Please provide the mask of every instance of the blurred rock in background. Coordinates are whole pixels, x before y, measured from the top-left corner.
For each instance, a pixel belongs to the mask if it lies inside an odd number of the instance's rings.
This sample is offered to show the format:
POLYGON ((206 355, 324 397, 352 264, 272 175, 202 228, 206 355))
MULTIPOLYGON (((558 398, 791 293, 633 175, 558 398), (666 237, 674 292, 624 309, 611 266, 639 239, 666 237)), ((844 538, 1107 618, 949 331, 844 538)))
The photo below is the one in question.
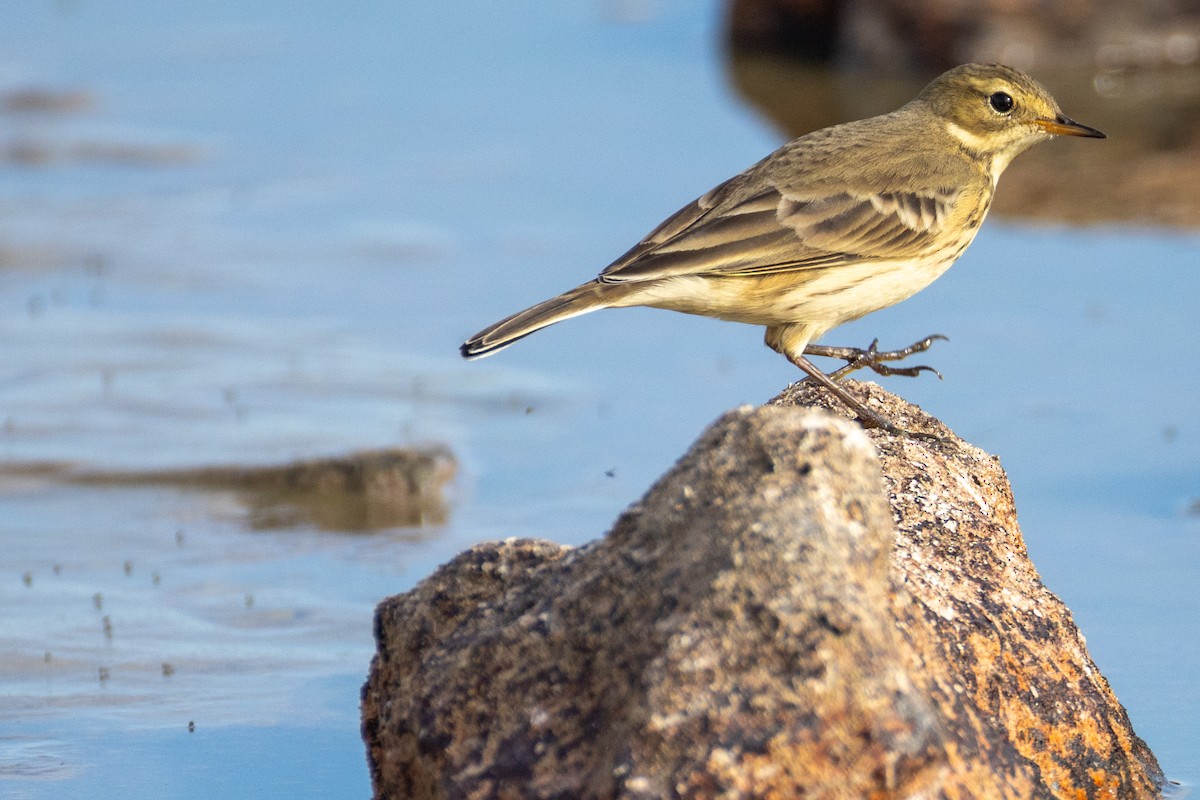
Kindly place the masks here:
POLYGON ((1054 4, 1029 0, 986 0, 982 3, 948 0, 733 0, 729 16, 730 38, 736 49, 787 53, 818 64, 844 63, 881 70, 926 68, 937 72, 968 61, 998 61, 1031 70, 1093 63, 1107 69, 1193 66, 1200 60, 1200 4, 1187 0, 1153 0, 1136 4, 1115 0, 1071 0, 1054 4))
POLYGON ((1056 145, 1036 148, 1006 172, 994 209, 999 215, 1067 222, 1132 222, 1186 226, 1200 224, 1200 195, 1191 188, 1200 174, 1200 3, 1177 0, 1129 4, 1107 0, 1078 0, 1051 4, 1017 0, 976 3, 899 0, 872 2, 825 0, 733 0, 728 15, 729 70, 734 88, 790 137, 850 119, 886 112, 908 101, 935 74, 953 65, 973 61, 1000 61, 1027 70, 1047 86, 1069 116, 1105 131, 1111 138, 1101 146, 1087 149, 1056 145))

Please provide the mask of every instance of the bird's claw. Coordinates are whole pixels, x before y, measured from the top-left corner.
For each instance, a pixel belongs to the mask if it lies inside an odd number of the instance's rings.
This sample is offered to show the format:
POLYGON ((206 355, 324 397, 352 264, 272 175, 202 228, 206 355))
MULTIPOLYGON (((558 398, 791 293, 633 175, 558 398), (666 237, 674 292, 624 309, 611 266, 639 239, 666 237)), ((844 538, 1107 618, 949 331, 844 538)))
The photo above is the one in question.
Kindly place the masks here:
POLYGON ((904 348, 888 351, 879 351, 877 338, 866 348, 847 348, 812 345, 805 349, 805 353, 843 359, 846 365, 829 374, 829 378, 836 381, 860 369, 867 368, 882 376, 898 375, 908 377, 916 377, 922 372, 928 371, 936 375, 940 380, 944 377, 934 368, 925 365, 910 367, 889 367, 885 362, 898 361, 916 353, 927 351, 938 340, 949 340, 946 336, 939 334, 932 334, 904 348))

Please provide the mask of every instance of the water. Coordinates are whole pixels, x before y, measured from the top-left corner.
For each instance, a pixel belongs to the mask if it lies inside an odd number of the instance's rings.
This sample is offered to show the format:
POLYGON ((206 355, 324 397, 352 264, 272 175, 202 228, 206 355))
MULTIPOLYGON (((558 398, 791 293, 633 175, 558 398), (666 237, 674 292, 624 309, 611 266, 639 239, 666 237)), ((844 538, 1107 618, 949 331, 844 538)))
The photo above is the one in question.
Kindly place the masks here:
MULTIPOLYGON (((33 87, 75 100, 59 111, 5 111, 0 124, 0 456, 9 469, 0 485, 0 793, 17 797, 365 796, 369 791, 356 702, 371 654, 371 609, 474 541, 527 534, 575 544, 595 537, 727 407, 767 400, 796 375, 751 328, 645 310, 614 311, 572 321, 479 364, 459 361, 456 344, 483 325, 588 278, 671 211, 775 147, 780 134, 732 91, 720 53, 716 4, 541 3, 521 14, 494 4, 376 4, 352 13, 315 3, 98 4, 11 2, 0 35, 0 94, 33 87), (286 460, 427 441, 447 442, 461 462, 446 526, 369 535, 294 529, 255 532, 232 493, 63 485, 36 464, 139 469, 286 460)), ((1200 781, 1199 675, 1200 433, 1194 414, 1200 371, 1195 354, 1196 234, 1126 226, 1078 229, 993 218, 960 264, 919 297, 836 332, 831 343, 902 345, 936 330, 952 336, 928 357, 947 378, 886 382, 1001 458, 1013 481, 1026 539, 1046 582, 1070 605, 1096 659, 1171 778, 1200 781)))

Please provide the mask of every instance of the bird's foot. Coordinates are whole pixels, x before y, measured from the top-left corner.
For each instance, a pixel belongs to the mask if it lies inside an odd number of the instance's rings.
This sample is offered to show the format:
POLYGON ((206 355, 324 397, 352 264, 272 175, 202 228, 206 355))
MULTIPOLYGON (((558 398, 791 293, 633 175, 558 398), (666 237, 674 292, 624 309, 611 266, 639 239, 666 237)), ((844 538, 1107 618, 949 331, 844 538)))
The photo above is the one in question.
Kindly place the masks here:
POLYGON ((933 334, 902 349, 883 351, 878 350, 878 339, 874 340, 867 348, 845 347, 836 347, 820 345, 808 345, 804 351, 805 355, 815 355, 846 360, 846 365, 828 375, 834 382, 860 369, 867 368, 880 375, 887 376, 896 375, 914 377, 925 371, 931 372, 941 379, 943 375, 934 368, 924 365, 909 367, 890 367, 886 362, 899 361, 913 354, 928 350, 936 340, 949 340, 945 335, 933 334))
MULTIPOLYGON (((833 376, 825 374, 803 356, 787 355, 788 359, 808 375, 812 380, 826 388, 856 414, 859 423, 865 428, 877 428, 892 435, 930 441, 942 441, 941 437, 931 434, 906 430, 898 426, 882 414, 870 408, 857 398, 850 394, 847 389, 834 382, 833 376)), ((933 336, 912 346, 912 352, 927 348, 932 342, 933 336)))

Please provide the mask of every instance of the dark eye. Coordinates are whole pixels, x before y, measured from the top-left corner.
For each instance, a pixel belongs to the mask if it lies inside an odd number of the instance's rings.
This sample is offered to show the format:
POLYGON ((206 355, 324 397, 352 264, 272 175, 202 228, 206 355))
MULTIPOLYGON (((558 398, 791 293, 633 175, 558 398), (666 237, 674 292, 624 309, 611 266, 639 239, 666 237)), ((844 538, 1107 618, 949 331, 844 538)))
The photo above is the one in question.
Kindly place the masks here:
POLYGON ((1006 114, 1010 113, 1014 106, 1014 100, 1007 92, 996 92, 989 96, 988 103, 993 110, 1001 114, 1006 114))

